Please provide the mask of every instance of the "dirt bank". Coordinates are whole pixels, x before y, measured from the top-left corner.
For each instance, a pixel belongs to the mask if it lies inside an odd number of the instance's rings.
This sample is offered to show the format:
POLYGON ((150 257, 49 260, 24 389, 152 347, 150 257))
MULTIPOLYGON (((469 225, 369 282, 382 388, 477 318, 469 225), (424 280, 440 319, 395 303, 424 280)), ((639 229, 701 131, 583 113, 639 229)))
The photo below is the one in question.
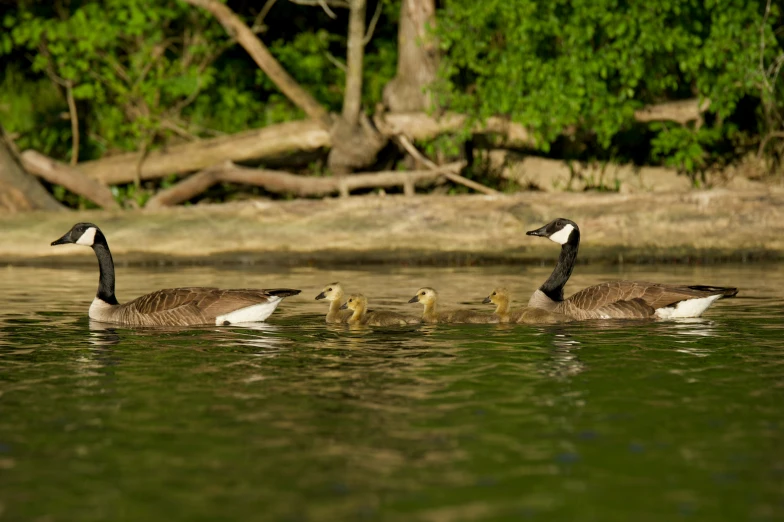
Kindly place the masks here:
POLYGON ((496 196, 373 196, 280 202, 261 201, 140 211, 89 211, 69 213, 35 213, 0 216, 0 262, 56 264, 94 262, 90 250, 75 246, 51 247, 50 243, 79 221, 93 221, 105 231, 118 263, 165 263, 169 262, 311 264, 322 265, 388 262, 453 264, 552 261, 559 249, 549 241, 525 236, 525 231, 539 226, 556 217, 569 217, 579 224, 583 233, 581 262, 709 262, 784 259, 784 189, 768 188, 742 191, 718 190, 671 193, 553 193, 533 192, 496 196))

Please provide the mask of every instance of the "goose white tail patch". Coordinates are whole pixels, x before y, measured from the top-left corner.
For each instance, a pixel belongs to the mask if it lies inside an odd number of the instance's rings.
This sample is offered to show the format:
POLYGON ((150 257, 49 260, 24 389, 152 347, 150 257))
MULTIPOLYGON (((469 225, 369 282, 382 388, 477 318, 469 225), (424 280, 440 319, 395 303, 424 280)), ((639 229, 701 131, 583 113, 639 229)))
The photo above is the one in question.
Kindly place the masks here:
POLYGON ((215 324, 220 325, 263 321, 273 313, 282 299, 281 297, 275 296, 270 296, 267 302, 250 306, 216 317, 215 324))
POLYGON ((94 241, 97 230, 95 227, 89 227, 79 238, 75 244, 87 246, 92 246, 94 243, 94 241))
POLYGON ((685 318, 691 318, 698 317, 717 300, 722 296, 720 295, 714 295, 703 298, 697 298, 680 301, 676 305, 657 309, 654 316, 662 319, 685 318))
POLYGON ((559 244, 564 245, 568 241, 572 231, 574 230, 574 226, 570 224, 566 224, 562 229, 555 233, 549 236, 550 240, 559 244))

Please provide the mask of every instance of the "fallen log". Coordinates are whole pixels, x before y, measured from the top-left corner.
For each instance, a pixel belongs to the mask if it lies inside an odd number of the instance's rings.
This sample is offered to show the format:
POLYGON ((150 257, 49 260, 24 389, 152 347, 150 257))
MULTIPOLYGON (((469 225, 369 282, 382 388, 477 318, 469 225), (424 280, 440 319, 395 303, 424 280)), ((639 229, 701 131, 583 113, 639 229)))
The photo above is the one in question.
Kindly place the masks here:
POLYGON ((308 151, 331 146, 329 131, 323 129, 320 124, 314 121, 293 121, 226 136, 179 144, 163 149, 151 151, 143 159, 140 153, 124 153, 78 164, 78 169, 88 176, 106 184, 118 184, 134 182, 138 166, 141 180, 160 178, 173 174, 202 170, 226 160, 243 161, 273 157, 297 151, 308 151))
POLYGON ((336 193, 346 194, 353 190, 372 188, 383 188, 403 186, 407 195, 413 195, 415 185, 434 182, 448 174, 456 172, 465 167, 466 162, 460 161, 441 166, 436 169, 404 172, 394 171, 354 174, 349 176, 329 177, 307 177, 279 171, 242 167, 229 162, 214 166, 190 176, 181 182, 167 189, 160 191, 147 202, 146 208, 157 208, 174 205, 186 201, 203 192, 213 185, 220 182, 229 182, 259 186, 270 192, 278 194, 291 194, 302 197, 307 196, 323 196, 336 193))
MULTIPOLYGON (((331 137, 318 121, 309 120, 289 122, 221 137, 180 144, 150 152, 144 157, 138 152, 121 154, 78 164, 79 171, 105 184, 131 183, 136 179, 138 167, 140 179, 155 179, 170 175, 202 170, 227 160, 237 162, 270 158, 299 151, 311 151, 332 146, 331 137)), ((384 113, 376 115, 373 120, 380 133, 389 138, 402 135, 412 140, 430 140, 442 134, 458 132, 466 126, 467 116, 449 112, 437 117, 419 112, 409 113, 384 113)), ((707 108, 708 100, 701 104, 695 99, 649 106, 635 113, 637 121, 645 122, 666 119, 681 122, 691 121, 707 108)), ((500 117, 492 117, 481 123, 477 123, 471 131, 475 133, 492 133, 502 137, 503 145, 522 148, 533 148, 537 145, 532 135, 521 125, 500 117)))
MULTIPOLYGON (((454 113, 446 113, 437 117, 432 116, 425 113, 417 112, 415 113, 385 113, 377 115, 374 119, 375 124, 382 134, 393 136, 403 135, 412 140, 427 140, 432 139, 440 135, 459 131, 465 127, 467 120, 465 115, 454 113)), ((493 133, 502 136, 507 145, 522 147, 535 147, 536 143, 534 139, 522 125, 500 117, 490 117, 483 123, 478 123, 473 127, 472 132, 477 133, 493 133)))
POLYGON ((70 191, 87 199, 105 209, 119 209, 120 207, 108 187, 95 180, 84 175, 81 171, 46 156, 30 149, 23 152, 20 156, 24 168, 29 172, 51 183, 61 185, 70 191))
POLYGON ((635 111, 634 116, 636 121, 642 123, 654 121, 673 121, 685 126, 689 122, 694 121, 701 122, 703 113, 710 107, 710 100, 706 99, 701 101, 695 98, 691 99, 667 102, 647 106, 642 109, 635 111))
POLYGON ((14 212, 38 210, 55 211, 62 211, 67 209, 54 199, 38 181, 30 173, 25 171, 15 148, 15 144, 0 124, 0 211, 14 212))

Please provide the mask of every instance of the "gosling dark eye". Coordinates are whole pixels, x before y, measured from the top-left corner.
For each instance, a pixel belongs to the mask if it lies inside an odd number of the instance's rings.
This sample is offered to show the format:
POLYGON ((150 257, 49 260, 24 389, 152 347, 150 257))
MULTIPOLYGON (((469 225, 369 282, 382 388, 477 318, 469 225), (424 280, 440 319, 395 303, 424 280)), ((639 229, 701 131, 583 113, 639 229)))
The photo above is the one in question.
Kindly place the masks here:
POLYGON ((328 288, 327 292, 328 291, 332 291, 332 288, 328 288))
POLYGON ((424 296, 425 294, 425 292, 421 292, 420 296, 421 295, 424 296))
POLYGON ((349 299, 349 302, 353 302, 353 300, 351 299, 349 299))
POLYGON ((493 295, 495 295, 495 292, 493 292, 493 295))

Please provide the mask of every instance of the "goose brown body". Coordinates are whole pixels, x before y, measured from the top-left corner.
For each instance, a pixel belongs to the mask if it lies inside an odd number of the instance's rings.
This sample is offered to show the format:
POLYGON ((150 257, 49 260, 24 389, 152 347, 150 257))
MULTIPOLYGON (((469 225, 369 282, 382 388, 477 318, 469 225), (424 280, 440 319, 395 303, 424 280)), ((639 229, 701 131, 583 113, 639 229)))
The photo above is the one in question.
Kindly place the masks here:
POLYGON ((561 245, 561 252, 557 263, 552 273, 542 286, 530 297, 529 306, 567 315, 575 319, 650 318, 698 317, 716 300, 737 295, 737 288, 696 285, 676 285, 624 280, 603 283, 586 288, 564 299, 563 289, 572 272, 579 247, 580 232, 575 222, 560 218, 536 230, 528 231, 528 235, 545 237, 561 245))
POLYGON ((206 287, 185 287, 159 290, 139 297, 123 304, 109 305, 97 299, 90 308, 90 318, 98 321, 125 325, 146 326, 178 326, 228 324, 244 321, 232 321, 228 319, 232 313, 255 306, 272 305, 271 301, 278 301, 284 297, 299 294, 296 290, 223 289, 206 287), (228 318, 218 322, 219 316, 228 318))
POLYGON ((115 277, 114 264, 105 236, 96 225, 89 223, 78 223, 67 233, 51 245, 74 244, 92 247, 99 264, 99 281, 98 290, 89 310, 89 317, 95 321, 132 326, 165 326, 220 325, 248 322, 263 321, 273 312, 283 298, 300 293, 298 289, 222 289, 210 287, 189 287, 158 290, 122 304, 117 301, 115 294, 115 277))
POLYGON ((728 297, 734 296, 738 291, 733 288, 729 289, 692 286, 677 286, 639 281, 614 281, 595 285, 579 291, 563 301, 557 302, 547 299, 533 300, 541 308, 554 312, 568 315, 576 319, 645 318, 655 317, 658 309, 672 308, 682 302, 694 299, 702 299, 728 297))

